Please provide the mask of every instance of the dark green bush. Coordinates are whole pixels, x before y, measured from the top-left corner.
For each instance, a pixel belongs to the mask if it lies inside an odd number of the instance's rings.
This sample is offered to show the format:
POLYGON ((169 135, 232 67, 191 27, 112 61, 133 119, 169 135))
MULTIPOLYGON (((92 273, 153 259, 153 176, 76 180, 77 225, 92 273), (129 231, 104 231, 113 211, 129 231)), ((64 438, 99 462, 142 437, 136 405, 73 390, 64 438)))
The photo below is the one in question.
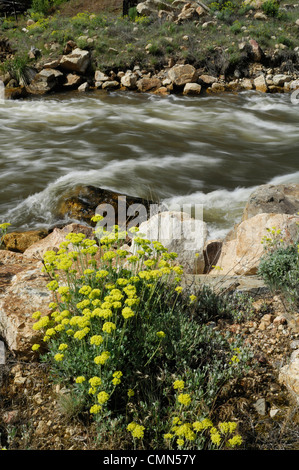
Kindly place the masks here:
POLYGON ((279 8, 279 4, 274 0, 268 0, 262 4, 262 9, 267 16, 276 17, 278 16, 279 8))
POLYGON ((50 4, 49 0, 33 0, 32 3, 32 10, 35 12, 45 14, 49 11, 50 5, 50 4))
POLYGON ((269 287, 274 291, 279 291, 284 293, 289 298, 291 298, 298 303, 299 297, 298 272, 298 249, 296 245, 291 245, 286 247, 280 247, 274 251, 263 256, 259 265, 258 274, 261 275, 269 287))

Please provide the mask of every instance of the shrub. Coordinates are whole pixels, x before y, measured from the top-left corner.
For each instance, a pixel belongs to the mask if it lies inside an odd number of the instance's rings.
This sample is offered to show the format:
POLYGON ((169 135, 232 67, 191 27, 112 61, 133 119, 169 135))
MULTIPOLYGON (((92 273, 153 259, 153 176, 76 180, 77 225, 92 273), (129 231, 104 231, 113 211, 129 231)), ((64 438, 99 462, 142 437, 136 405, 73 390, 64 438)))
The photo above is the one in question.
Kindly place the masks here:
POLYGON ((264 238, 261 242, 265 244, 265 253, 262 257, 259 265, 258 272, 262 277, 273 292, 277 291, 282 293, 288 301, 289 301, 293 304, 298 304, 299 300, 299 245, 295 243, 294 245, 287 245, 281 237, 280 230, 273 229, 269 230, 269 236, 264 238))
POLYGON ((7 233, 7 228, 12 224, 8 223, 4 223, 0 224, 0 250, 1 248, 5 234, 7 233))
MULTIPOLYGON (((51 279, 47 286, 54 296, 48 315, 41 317, 40 312, 34 312, 34 331, 42 333, 42 342, 33 346, 34 351, 42 350, 41 359, 51 365, 51 377, 56 381, 62 381, 70 389, 70 397, 75 395, 97 424, 99 445, 103 446, 107 435, 113 428, 114 438, 122 441, 124 447, 175 448, 209 448, 211 441, 198 424, 199 435, 193 440, 193 434, 178 435, 180 431, 173 430, 175 440, 163 439, 174 416, 189 424, 207 418, 221 386, 244 370, 248 355, 239 338, 226 336, 209 325, 207 321, 230 315, 224 305, 206 290, 199 298, 180 286, 183 267, 175 265, 176 253, 170 253, 158 242, 151 243, 136 232, 134 240, 136 250, 132 256, 119 247, 124 235, 116 225, 111 233, 96 229, 97 240, 86 239, 83 234, 69 234, 57 253, 50 251, 45 254, 44 266, 51 279), (186 394, 176 396, 175 380, 187 382, 186 394)), ((213 446, 225 445, 229 440, 216 438, 213 446)), ((236 438, 236 445, 242 442, 236 438)))
POLYGON ((278 16, 279 8, 279 3, 274 0, 269 0, 265 2, 261 5, 261 7, 262 9, 267 16, 276 17, 278 16))
POLYGON ((234 34, 239 34, 241 32, 242 24, 238 21, 234 21, 231 27, 230 28, 231 32, 234 34))
POLYGON ((279 44, 280 43, 285 45, 289 48, 294 48, 294 43, 292 39, 284 35, 280 36, 279 36, 277 40, 279 44))
POLYGON ((12 78, 13 78, 19 82, 23 78, 24 80, 25 74, 25 70, 28 64, 29 60, 28 56, 20 55, 16 54, 12 59, 9 59, 5 61, 5 62, 1 64, 1 69, 5 72, 9 72, 12 78))
POLYGON ((45 15, 49 10, 50 6, 50 1, 48 0, 32 0, 32 5, 31 5, 33 12, 40 13, 45 15))
POLYGON ((258 272, 273 291, 281 291, 292 296, 296 295, 297 301, 299 298, 298 280, 299 276, 298 263, 299 259, 297 246, 291 245, 290 246, 278 248, 273 252, 264 256, 261 260, 258 272))

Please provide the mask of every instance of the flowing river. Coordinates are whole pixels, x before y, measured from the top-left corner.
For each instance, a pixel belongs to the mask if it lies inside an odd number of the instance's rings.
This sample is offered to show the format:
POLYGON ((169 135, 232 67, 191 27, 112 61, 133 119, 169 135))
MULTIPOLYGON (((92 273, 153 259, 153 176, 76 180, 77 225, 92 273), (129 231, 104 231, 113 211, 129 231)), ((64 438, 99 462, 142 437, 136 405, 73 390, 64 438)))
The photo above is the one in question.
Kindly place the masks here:
POLYGON ((255 92, 218 95, 194 98, 175 95, 164 97, 120 91, 107 94, 100 91, 87 94, 69 93, 18 101, 5 101, 0 104, 0 222, 10 222, 13 229, 20 230, 48 227, 56 223, 55 208, 59 199, 71 188, 79 184, 87 184, 114 190, 133 196, 146 197, 166 203, 169 207, 202 204, 205 219, 209 228, 209 238, 223 236, 241 217, 244 206, 252 191, 260 184, 299 183, 299 104, 293 105, 289 94, 261 95, 255 92))

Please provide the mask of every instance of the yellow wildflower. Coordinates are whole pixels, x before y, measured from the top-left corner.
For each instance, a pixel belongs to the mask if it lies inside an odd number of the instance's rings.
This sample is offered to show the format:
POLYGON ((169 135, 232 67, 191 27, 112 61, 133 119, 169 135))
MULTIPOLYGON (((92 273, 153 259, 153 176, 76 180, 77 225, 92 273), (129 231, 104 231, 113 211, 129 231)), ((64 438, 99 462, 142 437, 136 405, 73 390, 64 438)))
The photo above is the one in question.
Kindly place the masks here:
POLYGON ((107 402, 109 398, 109 396, 107 392, 103 391, 102 391, 98 393, 97 397, 98 401, 101 405, 107 402))
POLYGON ((64 354, 58 353, 54 356, 54 359, 58 362, 63 360, 64 356, 64 354))
POLYGON ((180 390, 184 389, 185 382, 182 380, 176 380, 173 384, 173 388, 176 389, 180 389, 180 390))
POLYGON ((102 407, 100 405, 96 404, 94 405, 90 408, 90 412, 91 414, 95 414, 99 413, 102 409, 102 407))
POLYGON ((159 331, 156 333, 159 338, 164 338, 166 335, 163 331, 159 331))
POLYGON ((232 447, 234 447, 238 445, 241 445, 243 441, 242 442, 242 437, 239 435, 235 435, 234 437, 228 440, 228 445, 232 447))
POLYGON ((97 386, 101 385, 102 381, 100 377, 95 376, 91 378, 90 377, 89 382, 93 388, 97 387, 97 386))
POLYGON ((99 346, 103 341, 103 337, 100 335, 93 335, 90 339, 90 344, 92 345, 99 346))
POLYGON ((134 314, 134 313, 130 307, 126 307, 122 309, 122 314, 125 319, 127 319, 135 315, 134 314))
POLYGON ((178 394, 178 399, 179 403, 184 404, 182 405, 188 406, 191 402, 191 398, 189 394, 180 394, 179 396, 178 394))
POLYGON ((219 432, 214 428, 212 427, 210 431, 210 436, 212 443, 218 446, 221 444, 221 436, 219 432))
POLYGON ((77 384, 81 384, 82 383, 86 380, 84 376, 78 376, 75 381, 77 384))
POLYGON ((114 330, 116 329, 116 325, 112 322, 105 322, 102 328, 103 332, 105 332, 109 334, 114 330))
POLYGON ((101 355, 97 356, 94 358, 94 362, 98 365, 103 365, 107 361, 110 356, 110 353, 107 351, 103 351, 101 355))

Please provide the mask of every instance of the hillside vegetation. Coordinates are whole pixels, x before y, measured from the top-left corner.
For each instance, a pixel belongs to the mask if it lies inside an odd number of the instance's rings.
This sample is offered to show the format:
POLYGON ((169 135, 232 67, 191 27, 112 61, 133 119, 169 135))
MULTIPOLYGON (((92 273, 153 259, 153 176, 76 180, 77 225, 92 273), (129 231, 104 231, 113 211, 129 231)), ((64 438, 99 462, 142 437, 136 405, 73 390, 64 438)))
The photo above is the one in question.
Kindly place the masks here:
POLYGON ((157 2, 157 13, 147 16, 138 14, 135 8, 130 8, 128 16, 122 17, 122 1, 84 1, 74 0, 63 2, 59 0, 33 0, 31 9, 17 19, 10 17, 2 19, 1 30, 10 43, 13 54, 2 58, 2 70, 13 60, 17 62, 16 67, 22 68, 26 64, 36 64, 36 58, 29 54, 32 49, 39 51, 37 65, 61 54, 67 41, 74 40, 79 48, 91 50, 94 67, 106 71, 132 68, 136 65, 154 71, 160 70, 170 63, 189 63, 214 76, 246 77, 250 74, 247 49, 249 40, 254 39, 262 51, 262 57, 258 60, 268 67, 281 67, 282 72, 294 72, 298 67, 298 35, 299 5, 292 1, 281 1, 279 5, 275 0, 268 0, 264 2, 232 1, 205 2, 211 10, 209 14, 176 22, 165 14, 163 9, 174 2, 157 2))

